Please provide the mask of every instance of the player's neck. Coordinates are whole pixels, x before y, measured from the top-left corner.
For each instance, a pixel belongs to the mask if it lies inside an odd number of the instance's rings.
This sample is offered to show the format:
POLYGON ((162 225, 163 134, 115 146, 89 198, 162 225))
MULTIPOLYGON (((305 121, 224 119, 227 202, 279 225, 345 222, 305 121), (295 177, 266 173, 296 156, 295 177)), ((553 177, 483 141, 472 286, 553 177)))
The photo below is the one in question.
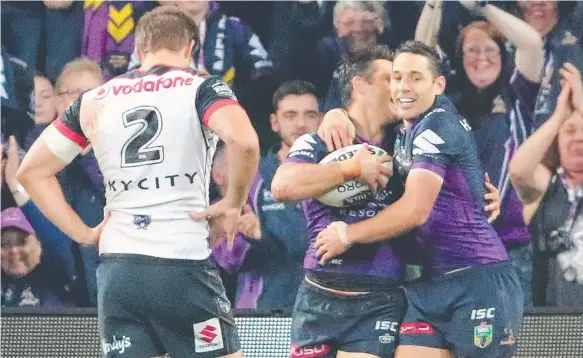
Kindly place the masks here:
POLYGON ((376 142, 380 142, 382 140, 383 128, 387 121, 386 115, 370 109, 366 109, 365 106, 351 104, 347 109, 349 115, 353 121, 357 135, 362 138, 376 142))
POLYGON ((277 153, 280 164, 284 162, 286 160, 290 150, 290 146, 286 145, 284 141, 281 142, 281 147, 278 151, 277 153))
POLYGON ((161 50, 153 54, 144 56, 140 69, 142 71, 147 71, 153 67, 157 65, 165 65, 175 67, 188 67, 191 65, 187 59, 181 57, 174 53, 165 50, 161 50))

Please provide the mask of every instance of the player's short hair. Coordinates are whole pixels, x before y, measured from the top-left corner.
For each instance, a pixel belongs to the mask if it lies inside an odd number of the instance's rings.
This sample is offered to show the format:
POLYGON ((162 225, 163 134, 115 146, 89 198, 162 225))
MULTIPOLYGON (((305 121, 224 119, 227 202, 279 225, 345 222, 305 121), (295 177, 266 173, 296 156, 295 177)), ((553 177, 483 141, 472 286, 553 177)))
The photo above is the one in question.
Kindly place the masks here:
POLYGON ((341 96, 342 102, 345 106, 351 103, 352 97, 352 79, 355 77, 362 77, 369 80, 374 73, 373 62, 377 60, 384 60, 393 61, 393 56, 391 51, 386 45, 377 45, 349 56, 346 60, 342 62, 339 68, 339 77, 341 92, 341 96))
POLYGON ((199 37, 198 32, 198 27, 192 18, 185 12, 177 7, 167 6, 160 6, 141 17, 136 27, 135 34, 135 43, 137 48, 144 53, 149 53, 156 52, 163 49, 176 52, 187 46, 191 40, 198 41, 199 37))
POLYGON ((439 54, 437 50, 433 47, 427 45, 419 41, 409 40, 400 45, 396 51, 395 58, 404 53, 408 53, 418 55, 425 57, 428 61, 430 70, 435 77, 441 76, 441 59, 439 54))
POLYGON ((278 109, 279 102, 289 95, 312 95, 317 99, 317 93, 315 85, 310 82, 303 80, 293 80, 291 81, 287 81, 280 85, 275 91, 272 99, 272 103, 274 112, 276 112, 278 109))
POLYGON ((64 82, 67 78, 73 75, 85 72, 90 73, 96 77, 100 82, 103 82, 103 71, 98 63, 86 57, 81 57, 69 62, 64 66, 62 71, 58 77, 56 81, 55 86, 57 92, 61 90, 64 82))

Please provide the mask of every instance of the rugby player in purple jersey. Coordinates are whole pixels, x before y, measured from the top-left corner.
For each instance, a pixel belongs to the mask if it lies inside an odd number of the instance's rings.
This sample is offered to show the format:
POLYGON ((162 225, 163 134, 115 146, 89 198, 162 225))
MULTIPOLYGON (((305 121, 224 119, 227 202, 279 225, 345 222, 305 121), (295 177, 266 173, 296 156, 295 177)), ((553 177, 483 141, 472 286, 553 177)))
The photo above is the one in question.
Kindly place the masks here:
POLYGON ((405 189, 401 198, 374 217, 347 226, 336 223, 319 233, 316 243, 317 255, 325 263, 344 253, 353 245, 384 241, 411 232, 417 237, 420 246, 424 271, 423 278, 407 286, 408 309, 401 330, 397 357, 447 357, 451 356, 484 357, 511 357, 515 348, 514 341, 522 320, 522 293, 517 278, 509 266, 506 251, 499 237, 488 222, 483 200, 483 184, 484 172, 481 166, 471 128, 458 114, 452 103, 443 94, 446 79, 439 74, 439 57, 433 49, 419 42, 409 41, 400 47, 394 60, 391 81, 391 91, 399 117, 405 120, 395 144, 395 172, 403 178, 405 189))
MULTIPOLYGON (((314 244, 317 234, 334 222, 355 223, 375 215, 396 200, 400 194, 390 189, 396 185, 384 182, 382 176, 391 174, 390 170, 380 165, 390 160, 390 156, 374 157, 368 153, 366 147, 349 160, 326 164, 317 164, 329 153, 324 140, 314 133, 301 136, 291 148, 287 160, 278 170, 272 182, 272 193, 278 201, 303 201, 303 208, 307 217, 310 243, 304 263, 307 275, 298 292, 293 315, 291 357, 393 357, 397 343, 399 328, 406 308, 404 294, 401 287, 404 275, 404 261, 398 257, 399 242, 380 242, 354 246, 337 258, 324 264, 318 261, 314 244), (343 208, 329 207, 312 198, 320 196, 350 179, 365 182, 378 189, 370 200, 361 205, 343 208)), ((392 65, 391 53, 385 46, 378 46, 356 55, 344 64, 342 77, 344 102, 348 103, 347 110, 356 127, 356 143, 382 146, 384 129, 394 117, 391 113, 389 82, 392 65)))

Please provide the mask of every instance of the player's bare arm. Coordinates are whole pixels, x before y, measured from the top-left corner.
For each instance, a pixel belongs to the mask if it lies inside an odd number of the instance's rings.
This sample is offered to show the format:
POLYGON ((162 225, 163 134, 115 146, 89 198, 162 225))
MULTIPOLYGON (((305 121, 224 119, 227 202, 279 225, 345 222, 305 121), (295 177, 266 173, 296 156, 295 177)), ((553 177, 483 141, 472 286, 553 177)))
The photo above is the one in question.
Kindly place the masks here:
POLYGON ((66 201, 56 175, 72 161, 82 150, 84 146, 78 144, 62 135, 56 128, 61 122, 56 120, 43 133, 39 139, 33 145, 25 156, 17 173, 17 180, 23 186, 42 213, 62 231, 78 243, 88 245, 97 243, 102 229, 107 219, 95 228, 91 228, 84 224, 80 218, 66 201))
POLYGON ((227 150, 227 158, 229 164, 228 171, 228 186, 225 198, 226 202, 229 206, 242 208, 246 201, 249 190, 257 171, 259 160, 259 143, 257 135, 246 112, 238 105, 234 104, 224 106, 214 112, 208 120, 208 127, 216 133, 225 143, 227 150))
POLYGON ((367 184, 374 192, 380 186, 386 185, 385 176, 392 176, 392 169, 383 166, 384 163, 391 161, 391 157, 386 155, 380 157, 372 155, 368 149, 368 145, 364 144, 352 159, 339 162, 323 164, 301 163, 285 163, 278 170, 272 182, 272 192, 277 201, 296 201, 321 196, 350 180, 356 180, 367 184))
POLYGON ((572 111, 571 102, 571 98, 572 88, 570 83, 566 82, 563 87, 558 99, 556 108, 552 116, 520 146, 510 162, 509 169, 512 183, 524 205, 536 204, 543 196, 551 177, 551 170, 542 163, 545 156, 553 144, 561 126, 566 119, 570 117, 572 111))
POLYGON ((397 201, 380 212, 375 217, 347 226, 344 233, 339 231, 339 227, 330 227, 324 230, 319 234, 315 246, 318 250, 318 256, 327 261, 346 251, 351 245, 369 243, 396 238, 425 223, 429 216, 443 184, 443 180, 438 174, 420 168, 411 170, 406 182, 404 195, 397 201), (346 234, 345 240, 341 237, 346 234))

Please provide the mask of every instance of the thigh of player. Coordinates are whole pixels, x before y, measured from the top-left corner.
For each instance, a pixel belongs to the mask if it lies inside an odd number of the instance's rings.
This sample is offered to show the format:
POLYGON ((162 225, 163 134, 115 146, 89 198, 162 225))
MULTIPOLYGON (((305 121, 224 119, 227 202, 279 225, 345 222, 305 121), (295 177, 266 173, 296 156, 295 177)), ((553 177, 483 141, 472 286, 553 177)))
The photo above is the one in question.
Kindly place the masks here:
POLYGON ((167 351, 148 321, 134 307, 139 301, 139 291, 133 287, 138 277, 135 273, 131 264, 126 263, 125 260, 103 258, 97 270, 98 296, 98 312, 100 341, 103 357, 109 358, 118 357, 140 358, 161 356, 167 351))
POLYGON ((359 296, 341 296, 315 287, 304 281, 300 287, 295 305, 292 326, 292 348, 290 356, 294 358, 306 356, 323 357, 392 357, 397 343, 399 325, 405 308, 405 302, 403 292, 398 290, 389 294, 383 294, 377 293, 359 296))
MULTIPOLYGON (((160 259, 149 257, 132 257, 130 267, 118 267, 116 279, 124 284, 117 284, 116 296, 125 295, 126 304, 136 316, 143 317, 146 322, 142 325, 154 342, 162 347, 158 351, 177 358, 194 356, 212 358, 226 356, 240 351, 240 344, 232 311, 217 269, 209 260, 197 261, 160 259), (132 275, 119 274, 127 271, 136 273, 132 275)), ((122 316, 121 324, 125 323, 122 316)), ((106 319, 106 325, 111 319, 106 319)))
POLYGON ((523 313, 523 296, 518 278, 509 265, 495 268, 490 272, 482 270, 462 279, 470 288, 453 312, 451 321, 446 332, 446 337, 456 356, 478 358, 485 357, 508 358, 513 356, 516 348, 516 341, 522 321, 523 313))
POLYGON ((165 277, 159 279, 166 284, 158 290, 163 294, 155 301, 163 303, 156 314, 151 314, 150 318, 153 326, 171 357, 188 357, 213 358, 226 356, 231 357, 240 356, 240 342, 230 302, 227 298, 217 267, 208 259, 198 265, 177 265, 165 273, 165 277))
POLYGON ((377 292, 367 295, 358 297, 354 304, 358 308, 356 322, 353 326, 342 338, 342 342, 339 348, 339 352, 338 357, 353 358, 377 357, 386 358, 390 358, 394 357, 396 348, 398 343, 400 326, 404 316, 406 308, 406 301, 403 289, 396 289, 389 292, 377 292))

